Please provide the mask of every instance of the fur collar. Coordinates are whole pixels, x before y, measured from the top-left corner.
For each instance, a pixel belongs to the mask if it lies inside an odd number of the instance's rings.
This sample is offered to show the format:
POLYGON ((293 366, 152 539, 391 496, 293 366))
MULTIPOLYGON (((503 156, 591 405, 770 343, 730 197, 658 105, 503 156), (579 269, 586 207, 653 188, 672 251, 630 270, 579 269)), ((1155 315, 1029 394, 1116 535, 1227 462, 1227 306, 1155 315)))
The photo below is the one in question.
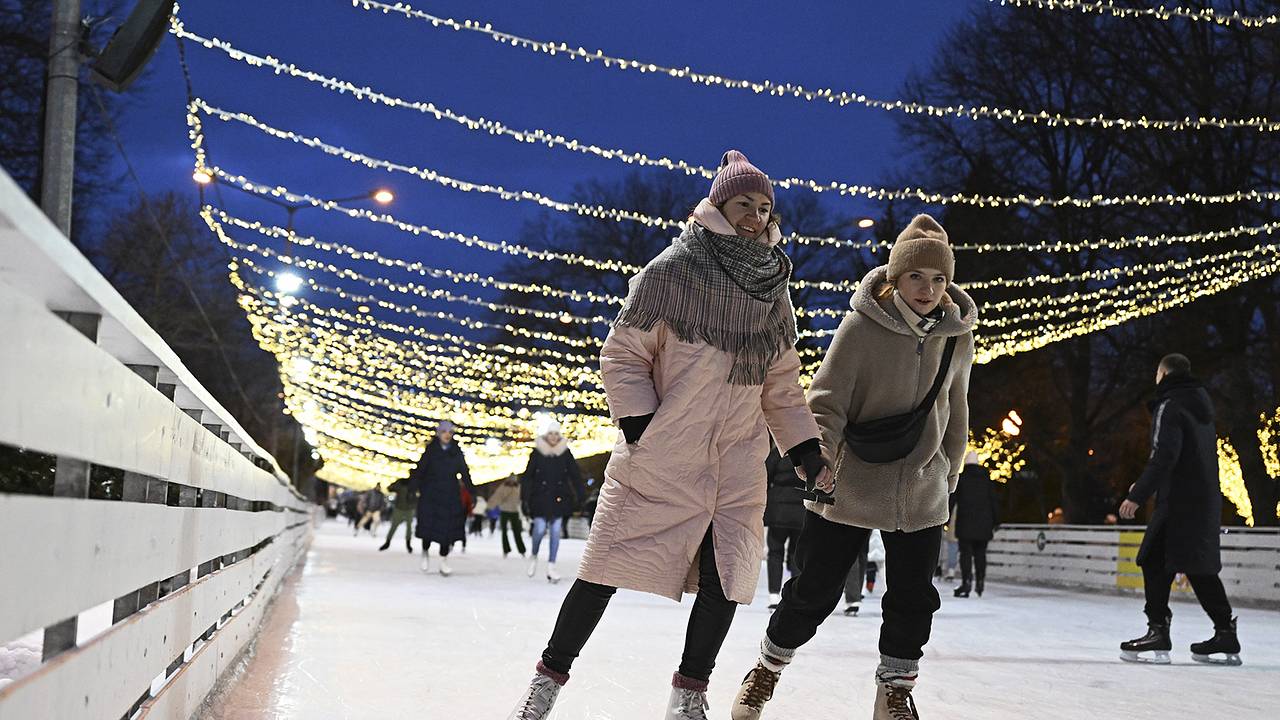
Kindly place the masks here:
POLYGON ((553 446, 548 442, 544 436, 538 436, 535 441, 535 446, 538 452, 543 455, 549 457, 554 457, 562 455, 569 449, 567 439, 562 436, 560 442, 553 446))
MULTIPOLYGON (((911 336, 916 335, 891 300, 881 302, 876 296, 876 291, 886 280, 888 266, 881 266, 872 270, 860 283, 851 300, 851 307, 886 328, 896 333, 911 336)), ((945 337, 959 336, 971 331, 976 327, 978 314, 976 304, 966 292, 954 284, 949 284, 946 291, 955 305, 946 311, 944 318, 929 334, 945 337)))
MULTIPOLYGON (((732 226, 719 209, 706 198, 703 198, 695 208, 692 214, 692 219, 711 231, 720 235, 737 236, 737 230, 732 226)), ((781 240, 781 232, 777 225, 771 222, 766 229, 766 234, 762 236, 761 240, 770 247, 776 246, 781 240)))

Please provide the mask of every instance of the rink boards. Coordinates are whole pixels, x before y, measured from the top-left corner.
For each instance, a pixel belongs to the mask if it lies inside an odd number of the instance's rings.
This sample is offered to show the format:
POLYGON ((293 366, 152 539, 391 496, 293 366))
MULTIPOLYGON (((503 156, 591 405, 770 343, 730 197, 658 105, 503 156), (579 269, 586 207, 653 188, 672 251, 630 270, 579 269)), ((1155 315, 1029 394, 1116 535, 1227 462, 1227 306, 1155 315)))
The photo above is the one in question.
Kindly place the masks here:
MULTIPOLYGON (((987 549, 990 579, 1049 584, 1064 587, 1142 592, 1142 574, 1134 560, 1144 534, 1144 528, 1134 527, 1015 524, 1002 526, 987 549)), ((1224 528, 1221 537, 1223 571, 1221 576, 1230 598, 1270 607, 1280 607, 1280 529, 1224 528)), ((1184 582, 1175 585, 1175 594, 1192 594, 1184 582)))

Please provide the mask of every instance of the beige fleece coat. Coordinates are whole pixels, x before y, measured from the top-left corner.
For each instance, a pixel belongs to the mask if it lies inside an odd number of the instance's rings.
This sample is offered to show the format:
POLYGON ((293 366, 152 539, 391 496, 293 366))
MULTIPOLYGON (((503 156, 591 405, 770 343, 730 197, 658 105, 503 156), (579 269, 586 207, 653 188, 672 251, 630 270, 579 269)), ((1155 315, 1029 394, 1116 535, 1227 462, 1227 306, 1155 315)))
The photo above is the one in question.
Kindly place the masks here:
POLYGON ((977 320, 976 304, 964 291, 953 285, 946 290, 955 304, 941 323, 923 339, 914 334, 893 302, 877 300, 874 293, 887 276, 885 266, 873 270, 861 283, 851 303, 854 310, 843 319, 810 389, 808 401, 822 432, 822 445, 836 475, 835 505, 807 504, 809 509, 834 522, 885 531, 915 531, 944 524, 949 520, 948 495, 954 490, 966 451, 968 428, 967 392, 974 355, 973 329, 977 320), (938 370, 947 337, 959 337, 951 366, 917 447, 904 460, 883 464, 864 463, 844 444, 843 431, 849 421, 867 421, 910 411, 926 397, 938 370))
POLYGON ((763 515, 766 498, 765 461, 769 452, 768 431, 785 451, 819 434, 798 379, 801 362, 794 348, 788 348, 771 366, 763 385, 744 386, 727 383, 734 356, 702 343, 683 343, 661 322, 649 332, 619 325, 610 332, 601 351, 601 370, 612 419, 656 413, 638 443, 629 446, 620 432, 609 463, 578 577, 590 582, 653 593, 678 600, 684 592, 697 592, 698 548, 711 525, 717 568, 726 597, 736 603, 749 604, 755 593, 763 552, 763 515))

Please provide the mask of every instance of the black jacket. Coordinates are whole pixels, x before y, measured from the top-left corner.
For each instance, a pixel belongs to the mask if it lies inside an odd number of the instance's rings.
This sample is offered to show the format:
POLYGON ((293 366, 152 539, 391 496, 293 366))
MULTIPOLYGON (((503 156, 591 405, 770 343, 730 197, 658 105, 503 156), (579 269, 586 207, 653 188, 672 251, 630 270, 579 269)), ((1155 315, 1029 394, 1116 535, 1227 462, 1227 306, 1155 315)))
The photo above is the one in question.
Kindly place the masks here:
POLYGON ((1164 542, 1165 571, 1192 574, 1214 574, 1221 570, 1219 537, 1222 502, 1219 480, 1214 412, 1208 393, 1200 382, 1189 376, 1167 376, 1157 387, 1156 398, 1150 406, 1153 413, 1152 450, 1147 466, 1127 498, 1141 505, 1154 495, 1157 500, 1136 560, 1139 565, 1144 565, 1156 543, 1164 542))
POLYGON ((800 529, 803 524, 805 512, 801 482, 795 472, 795 464, 775 447, 771 447, 766 463, 767 477, 767 502, 764 517, 764 526, 785 529, 800 529))
POLYGON ((956 491, 951 496, 950 501, 951 507, 956 509, 955 520, 955 535, 958 540, 975 541, 988 541, 992 539, 994 530, 999 523, 998 497, 988 471, 980 465, 966 464, 960 475, 956 491))
POLYGON ((418 493, 416 536, 428 542, 436 542, 447 545, 464 539, 466 512, 462 506, 461 488, 465 487, 474 496, 475 491, 464 455, 455 439, 446 450, 437 438, 433 438, 414 469, 410 472, 409 479, 418 493))
POLYGON ((548 455, 536 448, 532 452, 526 469, 521 477, 521 501, 529 516, 548 518, 565 517, 580 507, 584 492, 580 469, 569 448, 559 455, 548 455))

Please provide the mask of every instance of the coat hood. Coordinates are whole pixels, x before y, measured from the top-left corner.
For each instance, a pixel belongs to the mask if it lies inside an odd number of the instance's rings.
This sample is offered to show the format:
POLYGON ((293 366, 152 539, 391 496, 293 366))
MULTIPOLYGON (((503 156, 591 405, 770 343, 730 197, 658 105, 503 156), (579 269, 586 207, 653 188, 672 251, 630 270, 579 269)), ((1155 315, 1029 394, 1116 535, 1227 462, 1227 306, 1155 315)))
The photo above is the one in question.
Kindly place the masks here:
MULTIPOLYGON (((892 302, 882 303, 876 296, 876 291, 887 278, 887 265, 875 268, 866 275, 860 283, 850 302, 852 309, 860 312, 892 332, 910 336, 914 334, 892 302)), ((945 337, 959 336, 972 331, 977 323, 977 305, 966 292, 954 284, 949 284, 946 291, 955 305, 946 311, 944 319, 929 334, 945 337)))
POLYGON ((540 454, 550 457, 564 454, 569 448, 567 439, 562 436, 559 443, 553 445, 547 440, 545 436, 538 436, 535 441, 535 447, 540 454))
POLYGON ((1172 375, 1166 377, 1157 386, 1155 399, 1149 406, 1153 413, 1164 401, 1175 400, 1198 421, 1204 423, 1211 423, 1213 419, 1213 409, 1211 399, 1201 380, 1189 375, 1172 375))

